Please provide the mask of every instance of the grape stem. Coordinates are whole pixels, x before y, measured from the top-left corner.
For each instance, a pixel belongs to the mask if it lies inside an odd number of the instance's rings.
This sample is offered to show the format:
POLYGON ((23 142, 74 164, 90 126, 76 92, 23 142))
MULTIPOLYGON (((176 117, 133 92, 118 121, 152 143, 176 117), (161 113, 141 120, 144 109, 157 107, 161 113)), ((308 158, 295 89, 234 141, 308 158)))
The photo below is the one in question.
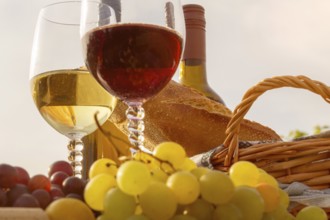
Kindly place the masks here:
MULTIPOLYGON (((110 132, 103 129, 100 124, 97 117, 98 112, 94 114, 94 118, 97 126, 98 128, 101 132, 109 141, 115 148, 117 155, 121 154, 119 153, 120 151, 117 145, 115 145, 112 139, 113 138, 118 140, 124 143, 127 143, 123 139, 115 135, 114 135, 110 132)), ((166 164, 169 165, 172 170, 175 171, 175 169, 174 167, 169 161, 163 160, 157 157, 152 154, 141 150, 137 147, 133 145, 132 144, 132 148, 137 152, 145 153, 155 159, 162 164, 166 164)), ((160 169, 166 173, 168 175, 172 174, 170 173, 160 166, 160 169)), ((141 161, 144 162, 141 159, 137 161, 141 161)), ((122 160, 122 162, 124 161, 126 160, 122 160)), ((149 162, 151 161, 146 161, 149 162)))
MULTIPOLYGON (((98 112, 97 111, 94 115, 94 119, 98 128, 100 131, 109 141, 115 148, 115 150, 118 156, 119 154, 120 156, 120 151, 118 146, 115 144, 114 143, 112 139, 113 138, 122 142, 126 144, 126 141, 118 136, 115 135, 108 131, 107 131, 101 127, 101 125, 98 120, 97 116, 98 112)), ((134 149, 137 150, 138 150, 138 148, 134 146, 134 149)))
MULTIPOLYGON (((174 172, 176 170, 172 163, 169 162, 169 161, 161 159, 150 153, 148 153, 144 151, 140 150, 139 152, 146 154, 150 156, 155 159, 162 164, 166 164, 170 166, 171 170, 174 172)), ((172 174, 172 173, 167 171, 161 166, 160 165, 160 169, 163 171, 168 175, 172 174)), ((149 163, 152 161, 148 160, 146 162, 149 163)), ((142 159, 137 160, 140 161, 144 162, 142 159)))

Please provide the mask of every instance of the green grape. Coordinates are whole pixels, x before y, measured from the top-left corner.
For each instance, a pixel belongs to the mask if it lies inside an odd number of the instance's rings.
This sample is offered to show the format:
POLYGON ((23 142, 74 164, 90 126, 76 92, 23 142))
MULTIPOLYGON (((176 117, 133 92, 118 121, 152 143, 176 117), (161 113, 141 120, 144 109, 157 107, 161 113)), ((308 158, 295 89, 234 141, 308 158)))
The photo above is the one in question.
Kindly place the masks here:
POLYGON ((96 220, 108 220, 108 219, 105 215, 101 214, 103 215, 99 215, 96 220))
POLYGON ((231 166, 229 170, 229 175, 233 182, 235 186, 245 185, 249 186, 253 186, 257 185, 259 177, 259 169, 253 163, 246 161, 238 161, 231 166))
POLYGON ((288 193, 283 190, 279 188, 278 187, 280 198, 280 203, 283 207, 288 208, 290 203, 290 199, 288 193))
POLYGON ((264 213, 262 217, 262 220, 275 220, 271 213, 264 213))
POLYGON ((188 215, 176 215, 172 218, 170 219, 173 220, 200 220, 196 218, 188 215))
POLYGON ((296 217, 296 220, 328 220, 326 212, 321 208, 317 206, 308 206, 306 207, 305 207, 299 211, 296 217))
POLYGON ((130 216, 134 214, 137 205, 136 202, 135 197, 127 194, 123 192, 118 188, 117 187, 109 190, 106 194, 103 201, 104 201, 104 215, 109 219, 126 219, 130 216))
POLYGON ((178 204, 176 211, 175 215, 176 214, 177 215, 186 214, 186 209, 187 205, 178 204))
POLYGON ((158 168, 151 169, 151 176, 153 181, 159 181, 165 183, 166 183, 168 176, 165 172, 158 167, 158 168))
POLYGON ((286 217, 287 218, 283 220, 295 220, 296 219, 295 216, 294 216, 290 213, 288 212, 286 217))
POLYGON ((258 185, 260 183, 266 183, 271 185, 277 188, 279 187, 278 181, 272 176, 263 170, 259 168, 259 177, 257 181, 258 185))
MULTIPOLYGON (((138 204, 137 204, 134 214, 137 215, 142 215, 143 214, 142 207, 138 204)), ((138 200, 136 200, 137 201, 138 203, 138 200)), ((135 198, 137 199, 137 197, 135 198)))
POLYGON ((199 167, 192 169, 190 172, 194 175, 195 175, 198 180, 199 180, 202 175, 206 174, 206 173, 211 171, 212 170, 205 167, 199 167))
POLYGON ((131 160, 133 161, 128 161, 122 164, 119 168, 117 172, 117 183, 119 188, 124 192, 130 195, 137 195, 143 192, 148 186, 151 180, 151 175, 147 165, 141 162, 131 160))
POLYGON ((241 212, 235 205, 231 203, 229 203, 222 205, 218 205, 214 211, 212 220, 243 220, 243 217, 241 212))
POLYGON ((214 206, 210 203, 202 199, 197 199, 194 203, 190 204, 186 207, 186 214, 194 217, 199 220, 211 220, 214 210, 214 206))
POLYGON ((271 212, 265 212, 263 216, 262 220, 292 220, 292 216, 293 217, 284 206, 280 205, 273 211, 271 212))
POLYGON ((139 200, 144 214, 152 220, 166 220, 170 219, 174 215, 177 208, 177 200, 174 192, 170 189, 163 183, 159 182, 151 182, 147 189, 139 196, 139 200))
POLYGON ((144 215, 133 215, 131 216, 124 220, 149 220, 149 218, 148 218, 144 215))
POLYGON ((264 201, 265 205, 265 212, 271 212, 275 210, 280 204, 280 197, 279 188, 275 188, 275 187, 269 184, 265 183, 261 183, 257 185, 256 188, 262 197, 264 201))
POLYGON ((158 158, 164 161, 166 161, 172 164, 174 168, 178 168, 183 164, 186 157, 186 153, 183 147, 180 145, 174 142, 163 142, 156 146, 153 152, 153 155, 158 158))
POLYGON ((89 179, 91 179, 97 175, 103 173, 108 174, 114 176, 116 175, 117 171, 118 170, 117 165, 113 160, 106 158, 103 158, 96 160, 91 166, 89 170, 89 175, 88 173, 89 179))
POLYGON ((166 184, 174 193, 176 196, 179 204, 189 204, 195 201, 198 197, 200 193, 200 185, 197 179, 194 175, 187 171, 178 171, 168 177, 166 184))
POLYGON ((87 184, 84 190, 84 198, 86 203, 93 209, 99 211, 103 211, 104 209, 104 205, 103 203, 104 197, 107 191, 112 188, 116 186, 116 181, 114 177, 110 175, 106 174, 99 174, 90 180, 87 184))
POLYGON ((258 220, 262 219, 264 208, 264 202, 261 196, 257 190, 255 188, 247 186, 239 186, 235 188, 235 192, 233 197, 231 201, 241 212, 244 220, 258 220))
POLYGON ((200 185, 201 197, 205 200, 213 204, 222 204, 226 203, 231 199, 234 194, 235 188, 233 183, 227 174, 224 173, 220 171, 213 170, 209 172, 200 177, 200 185))
POLYGON ((188 157, 187 156, 184 160, 183 164, 179 167, 179 170, 191 171, 192 170, 196 168, 197 168, 197 166, 195 162, 191 159, 188 157))
POLYGON ((148 169, 152 169, 159 168, 160 166, 160 161, 157 160, 154 156, 149 154, 142 151, 138 151, 133 155, 133 159, 144 163, 150 168, 148 169))
POLYGON ((174 168, 174 167, 171 163, 167 162, 162 162, 160 165, 160 169, 162 170, 169 175, 177 171, 177 168, 174 168))

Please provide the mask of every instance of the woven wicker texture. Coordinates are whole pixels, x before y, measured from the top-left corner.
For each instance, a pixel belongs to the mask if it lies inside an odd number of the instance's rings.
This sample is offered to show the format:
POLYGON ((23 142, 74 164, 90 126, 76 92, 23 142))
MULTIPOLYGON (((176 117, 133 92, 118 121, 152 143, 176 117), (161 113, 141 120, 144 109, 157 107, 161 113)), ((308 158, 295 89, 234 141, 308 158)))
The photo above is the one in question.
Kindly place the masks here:
POLYGON ((313 80, 305 76, 276 76, 278 77, 269 78, 262 81, 248 90, 243 97, 242 101, 234 110, 233 115, 226 128, 226 137, 224 143, 224 148, 214 153, 211 160, 214 167, 220 170, 228 170, 233 163, 239 160, 245 160, 253 162, 259 167, 263 169, 278 179, 282 183, 301 182, 315 189, 329 188, 330 184, 330 138, 317 138, 287 142, 283 141, 279 142, 257 144, 246 148, 238 148, 240 124, 244 117, 258 97, 267 91, 278 88, 287 87, 305 89, 321 96, 326 102, 330 103, 330 88, 321 82, 313 80))

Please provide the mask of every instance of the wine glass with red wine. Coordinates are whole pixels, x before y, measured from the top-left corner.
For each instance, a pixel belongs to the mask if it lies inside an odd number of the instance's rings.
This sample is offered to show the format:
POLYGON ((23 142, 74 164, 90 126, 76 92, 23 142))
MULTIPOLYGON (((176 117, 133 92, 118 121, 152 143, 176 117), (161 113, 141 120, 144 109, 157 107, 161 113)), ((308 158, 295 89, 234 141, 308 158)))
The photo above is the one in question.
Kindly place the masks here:
POLYGON ((184 46, 185 26, 182 7, 180 0, 99 0, 97 5, 89 0, 82 0, 81 36, 84 56, 86 65, 92 74, 101 85, 111 94, 127 104, 127 108, 126 115, 128 120, 129 140, 138 150, 148 151, 144 146, 144 114, 143 104, 158 93, 168 84, 178 67, 184 46))

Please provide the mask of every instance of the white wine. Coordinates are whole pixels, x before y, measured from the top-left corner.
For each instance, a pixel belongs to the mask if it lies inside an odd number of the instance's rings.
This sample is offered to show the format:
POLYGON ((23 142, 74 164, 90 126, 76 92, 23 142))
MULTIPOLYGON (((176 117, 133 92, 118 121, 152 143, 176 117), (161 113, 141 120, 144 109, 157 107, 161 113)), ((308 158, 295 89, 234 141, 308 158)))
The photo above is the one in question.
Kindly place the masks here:
POLYGON ((110 116, 117 102, 117 99, 110 95, 93 77, 87 70, 77 69, 72 70, 59 70, 42 73, 32 78, 31 83, 32 94, 35 103, 39 111, 45 120, 55 129, 59 132, 70 138, 80 138, 91 133, 97 129, 97 125, 94 118, 95 113, 98 113, 97 118, 100 124, 103 124, 110 116))

